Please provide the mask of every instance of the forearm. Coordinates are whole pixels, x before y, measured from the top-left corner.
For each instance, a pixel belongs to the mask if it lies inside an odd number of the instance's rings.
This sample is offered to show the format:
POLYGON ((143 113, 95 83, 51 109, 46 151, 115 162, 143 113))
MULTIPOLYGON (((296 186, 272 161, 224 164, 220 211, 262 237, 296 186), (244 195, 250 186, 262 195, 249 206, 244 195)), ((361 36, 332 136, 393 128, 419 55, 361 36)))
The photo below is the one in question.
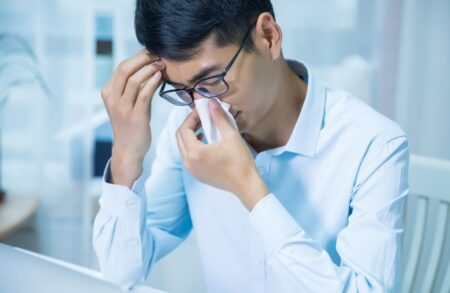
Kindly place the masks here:
POLYGON ((120 185, 126 186, 131 189, 133 184, 139 177, 142 174, 143 158, 126 158, 116 151, 115 151, 113 147, 113 151, 111 161, 110 183, 120 185))
POLYGON ((154 241, 149 241, 140 228, 141 228, 145 220, 142 211, 145 207, 145 199, 135 194, 125 186, 114 185, 106 183, 100 200, 100 209, 94 221, 93 234, 93 243, 98 259, 102 273, 104 278, 123 287, 130 287, 138 283, 142 277, 146 267, 145 259, 149 259, 147 255, 142 255, 142 248, 146 247, 145 252, 150 254, 152 249, 146 245, 154 241))
POLYGON ((254 208, 255 205, 267 195, 269 194, 269 190, 265 183, 256 172, 251 175, 249 179, 245 180, 241 185, 242 187, 237 191, 237 195, 240 199, 244 206, 250 211, 254 208))
POLYGON ((366 262, 372 263, 377 256, 378 247, 387 253, 397 251, 400 244, 396 242, 397 235, 370 230, 371 234, 378 235, 381 240, 391 235, 385 242, 380 240, 378 245, 365 245, 365 250, 356 252, 340 243, 351 243, 359 240, 356 233, 338 238, 337 249, 341 259, 340 263, 336 264, 322 244, 308 234, 287 211, 274 194, 270 193, 254 207, 249 216, 251 226, 262 241, 268 266, 268 270, 276 275, 280 283, 286 285, 288 290, 300 292, 395 292, 394 285, 391 281, 396 278, 393 274, 399 269, 395 267, 396 261, 390 258, 382 259, 377 259, 377 263, 382 264, 383 271, 379 272, 376 267, 365 266, 366 262))

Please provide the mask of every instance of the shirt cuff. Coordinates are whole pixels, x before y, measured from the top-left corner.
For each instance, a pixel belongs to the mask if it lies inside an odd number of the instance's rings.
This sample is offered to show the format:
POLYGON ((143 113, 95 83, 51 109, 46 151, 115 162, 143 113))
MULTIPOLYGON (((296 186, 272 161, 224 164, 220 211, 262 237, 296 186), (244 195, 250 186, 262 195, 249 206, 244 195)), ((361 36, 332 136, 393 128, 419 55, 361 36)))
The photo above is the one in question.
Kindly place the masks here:
POLYGON ((272 253, 286 238, 298 232, 302 231, 301 227, 297 223, 282 205, 273 193, 270 193, 257 203, 249 214, 249 220, 251 226, 261 238, 268 253, 272 253))
POLYGON ((124 214, 125 210, 136 210, 136 214, 139 214, 141 199, 140 195, 144 187, 145 182, 145 178, 142 173, 139 178, 135 180, 133 184, 131 189, 126 186, 111 183, 110 168, 111 159, 109 159, 106 165, 103 175, 102 194, 99 200, 99 203, 101 207, 116 215, 124 214))

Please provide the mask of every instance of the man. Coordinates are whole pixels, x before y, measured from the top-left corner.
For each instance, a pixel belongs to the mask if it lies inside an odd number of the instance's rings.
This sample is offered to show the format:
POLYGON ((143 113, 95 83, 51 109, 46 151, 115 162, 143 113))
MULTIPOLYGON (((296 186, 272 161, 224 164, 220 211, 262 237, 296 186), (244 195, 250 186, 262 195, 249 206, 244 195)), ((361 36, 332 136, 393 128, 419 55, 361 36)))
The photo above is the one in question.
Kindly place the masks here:
POLYGON ((276 22, 270 0, 179 0, 167 1, 137 0, 135 26, 138 39, 147 49, 121 63, 101 93, 114 130, 113 155, 105 170, 105 181, 94 228, 94 244, 103 274, 107 279, 128 288, 144 280, 155 262, 169 253, 181 243, 195 226, 208 292, 397 292, 399 280, 400 242, 403 229, 402 216, 404 200, 407 193, 408 139, 397 125, 343 91, 325 85, 313 77, 301 63, 286 61, 282 54, 282 31, 276 22), (151 143, 150 108, 152 97, 160 85, 160 96, 176 105, 160 138, 149 178, 142 177, 143 159, 151 143), (231 105, 230 112, 236 120, 239 131, 232 127, 225 112, 214 99, 209 99, 210 113, 222 136, 219 142, 208 144, 197 134, 201 124, 194 100, 213 97, 231 105))

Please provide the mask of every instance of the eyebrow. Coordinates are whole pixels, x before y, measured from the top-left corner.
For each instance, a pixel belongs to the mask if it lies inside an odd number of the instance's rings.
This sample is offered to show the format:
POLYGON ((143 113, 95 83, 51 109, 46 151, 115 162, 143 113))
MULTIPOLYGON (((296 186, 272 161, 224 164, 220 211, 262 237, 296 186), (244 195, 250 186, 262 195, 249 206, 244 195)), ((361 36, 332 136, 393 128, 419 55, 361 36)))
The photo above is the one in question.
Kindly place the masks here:
MULTIPOLYGON (((213 72, 221 69, 221 67, 217 65, 215 65, 205 68, 198 73, 192 78, 188 81, 189 84, 193 84, 197 81, 209 75, 213 72)), ((184 84, 176 82, 171 81, 167 79, 166 82, 173 85, 184 85, 184 84)))

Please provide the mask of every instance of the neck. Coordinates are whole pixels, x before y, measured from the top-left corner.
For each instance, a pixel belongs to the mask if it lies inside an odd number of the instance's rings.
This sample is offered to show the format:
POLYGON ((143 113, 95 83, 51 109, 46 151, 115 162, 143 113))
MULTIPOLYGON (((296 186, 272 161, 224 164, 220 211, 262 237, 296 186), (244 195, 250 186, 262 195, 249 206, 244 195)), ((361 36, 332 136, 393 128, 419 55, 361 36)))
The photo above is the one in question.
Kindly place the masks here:
POLYGON ((260 122, 252 129, 244 134, 245 139, 258 153, 263 151, 285 145, 288 141, 292 133, 302 108, 306 96, 307 86, 288 65, 284 60, 281 60, 279 75, 281 77, 273 105, 260 122))

